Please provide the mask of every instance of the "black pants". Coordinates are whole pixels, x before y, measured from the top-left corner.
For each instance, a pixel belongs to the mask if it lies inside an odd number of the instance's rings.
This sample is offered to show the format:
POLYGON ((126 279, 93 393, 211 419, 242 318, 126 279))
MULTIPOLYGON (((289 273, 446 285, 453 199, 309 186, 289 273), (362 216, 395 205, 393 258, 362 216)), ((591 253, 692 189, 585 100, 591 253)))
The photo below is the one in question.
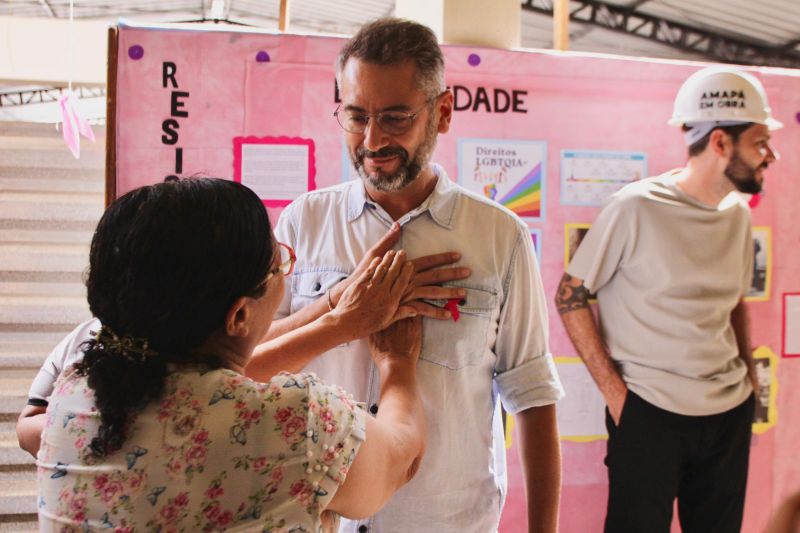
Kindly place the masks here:
POLYGON ((609 496, 605 533, 669 533, 674 500, 678 499, 679 520, 684 533, 724 533, 740 531, 746 486, 754 404, 753 396, 732 410, 717 415, 701 416, 684 416, 660 409, 628 391, 619 426, 615 426, 606 409, 606 424, 609 434, 606 462, 609 475, 609 496))

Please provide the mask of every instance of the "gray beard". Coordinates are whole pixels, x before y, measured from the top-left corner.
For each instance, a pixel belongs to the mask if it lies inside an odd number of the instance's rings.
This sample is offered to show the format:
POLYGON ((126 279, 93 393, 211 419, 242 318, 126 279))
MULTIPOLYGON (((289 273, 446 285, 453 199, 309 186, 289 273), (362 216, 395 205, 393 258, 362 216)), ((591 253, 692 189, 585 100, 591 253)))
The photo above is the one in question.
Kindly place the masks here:
POLYGON ((395 192, 403 189, 415 181, 421 172, 427 165, 436 145, 437 138, 436 123, 432 112, 426 125, 425 138, 417 149, 413 159, 409 160, 408 152, 401 147, 383 149, 376 152, 371 152, 362 147, 357 148, 355 154, 351 154, 351 160, 361 179, 372 188, 381 192, 395 192), (399 169, 394 174, 368 174, 364 168, 363 161, 367 154, 376 157, 399 156, 401 160, 399 169))

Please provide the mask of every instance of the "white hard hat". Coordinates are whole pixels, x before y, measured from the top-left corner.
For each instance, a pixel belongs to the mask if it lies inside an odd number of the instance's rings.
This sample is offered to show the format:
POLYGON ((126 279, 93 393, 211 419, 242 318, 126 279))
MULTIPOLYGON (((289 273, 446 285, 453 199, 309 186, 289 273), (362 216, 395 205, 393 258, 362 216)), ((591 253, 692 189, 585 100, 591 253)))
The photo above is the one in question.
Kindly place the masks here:
POLYGON ((694 73, 683 83, 675 99, 673 115, 667 124, 674 125, 688 125, 711 122, 732 123, 753 123, 766 125, 771 131, 780 128, 784 125, 772 117, 765 90, 760 81, 751 74, 731 67, 717 66, 702 69, 694 73))

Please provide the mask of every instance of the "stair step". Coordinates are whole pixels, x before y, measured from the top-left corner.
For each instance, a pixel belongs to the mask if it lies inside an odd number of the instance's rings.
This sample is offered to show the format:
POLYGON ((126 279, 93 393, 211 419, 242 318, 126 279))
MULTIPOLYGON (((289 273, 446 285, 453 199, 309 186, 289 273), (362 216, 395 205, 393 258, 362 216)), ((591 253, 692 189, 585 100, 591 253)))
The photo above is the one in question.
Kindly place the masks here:
POLYGON ((17 270, 13 271, 9 270, 2 270, 0 267, 0 278, 3 282, 16 283, 74 283, 80 285, 84 285, 83 276, 83 270, 75 270, 70 272, 62 271, 33 271, 17 270))
POLYGON ((13 436, 13 438, 16 438, 16 431, 15 429, 16 425, 16 421, 0 421, 0 440, 13 436))
POLYGON ((25 254, 29 254, 33 256, 47 256, 57 254, 69 254, 89 258, 90 242, 53 242, 49 243, 35 242, 4 242, 0 243, 0 254, 15 254, 20 255, 25 254))
POLYGON ((6 252, 0 251, 0 271, 22 271, 51 272, 83 272, 88 266, 89 260, 88 253, 56 253, 44 254, 33 251, 22 252, 18 251, 6 252))
POLYGON ((78 178, 65 180, 60 178, 48 178, 42 177, 34 178, 27 175, 27 173, 20 170, 18 175, 14 177, 6 177, 0 178, 0 190, 25 192, 32 191, 40 191, 74 193, 104 193, 105 189, 105 184, 102 174, 95 172, 91 172, 83 179, 78 178))
POLYGON ((40 202, 30 199, 19 201, 0 201, 0 211, 6 220, 52 220, 91 221, 95 223, 101 218, 103 211, 103 205, 102 200, 85 203, 70 203, 54 201, 46 202, 40 202))
POLYGON ((95 220, 45 220, 29 217, 24 219, 19 218, 14 220, 0 219, 0 230, 21 231, 58 231, 65 232, 69 231, 93 233, 99 219, 95 220))
POLYGON ((36 374, 37 370, 31 369, 27 369, 5 368, 0 377, 0 382, 3 386, 0 386, 0 396, 7 396, 26 395, 32 381, 36 374))
POLYGON ((47 168, 46 166, 34 167, 27 167, 14 166, 4 161, 0 169, 0 183, 4 179, 26 179, 30 180, 45 179, 53 179, 54 176, 66 183, 71 183, 85 181, 90 179, 105 183, 105 173, 103 169, 69 168, 47 168))
MULTIPOLYGON (((13 134, 0 136, 0 150, 24 150, 47 151, 56 151, 56 152, 67 147, 60 132, 54 130, 52 136, 50 132, 41 132, 42 135, 34 137, 23 135, 17 135, 13 134)), ((97 136, 95 144, 90 141, 81 142, 81 154, 97 151, 104 152, 104 145, 98 142, 97 136)), ((92 128, 94 129, 96 134, 96 128, 92 128)))
POLYGON ((34 353, 16 352, 3 348, 0 352, 0 373, 10 368, 19 369, 39 369, 45 361, 47 356, 52 348, 52 346, 43 354, 38 352, 34 353))
POLYGON ((19 446, 16 435, 16 431, 13 434, 0 439, 0 465, 4 465, 5 469, 13 469, 17 471, 27 471, 35 468, 35 458, 26 451, 22 450, 19 446))
POLYGON ((17 203, 36 203, 65 204, 75 205, 80 204, 102 206, 104 197, 102 192, 87 192, 71 191, 67 192, 59 191, 22 191, 18 190, 12 191, 0 189, 0 202, 17 203))
MULTIPOLYGON (((62 139, 62 134, 52 124, 48 124, 28 122, 0 122, 0 136, 13 136, 26 137, 47 138, 62 139)), ((106 128, 102 125, 92 125, 93 131, 97 140, 104 138, 106 128)))
POLYGON ((45 324, 29 324, 5 323, 0 321, 0 345, 4 342, 25 343, 29 342, 34 343, 52 343, 54 345, 62 338, 76 327, 81 322, 68 322, 45 324))
POLYGON ((71 325, 64 325, 59 331, 0 331, 0 372, 7 368, 30 369, 39 369, 51 351, 75 326, 71 325))
POLYGON ((92 317, 88 307, 85 298, 73 297, 31 297, 23 298, 0 296, 0 322, 10 324, 63 324, 80 323, 92 317))
POLYGON ((93 234, 93 231, 74 231, 58 229, 16 229, 0 229, 0 242, 9 243, 35 243, 39 244, 68 243, 90 245, 93 234))
POLYGON ((0 533, 37 533, 39 530, 37 516, 36 514, 18 514, 12 515, 0 516, 0 533), (8 521, 5 521, 6 518, 12 518, 8 521))
POLYGON ((31 295, 36 296, 65 296, 86 298, 86 287, 82 284, 71 282, 64 283, 40 282, 29 282, 19 281, 13 282, 3 281, 0 277, 0 295, 17 296, 31 295))
POLYGON ((37 512, 36 503, 37 491, 35 470, 32 472, 6 472, 0 473, 0 514, 28 514, 37 512))
POLYGON ((83 146, 91 146, 91 143, 82 143, 81 158, 75 160, 65 143, 62 147, 54 147, 50 149, 28 150, 3 150, 3 165, 8 166, 30 168, 69 169, 90 170, 105 169, 105 152, 101 150, 84 150, 83 146))
POLYGON ((14 415, 18 415, 27 402, 27 394, 38 369, 24 369, 8 368, 3 370, 0 380, 0 413, 14 415))

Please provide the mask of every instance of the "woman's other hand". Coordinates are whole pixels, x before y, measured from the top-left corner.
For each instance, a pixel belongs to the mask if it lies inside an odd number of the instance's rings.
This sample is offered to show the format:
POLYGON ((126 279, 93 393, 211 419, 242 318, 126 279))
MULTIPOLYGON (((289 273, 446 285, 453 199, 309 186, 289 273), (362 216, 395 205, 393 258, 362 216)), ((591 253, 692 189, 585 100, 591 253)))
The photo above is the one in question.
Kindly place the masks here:
POLYGON ((420 315, 395 322, 381 331, 371 334, 368 340, 370 351, 375 363, 379 368, 382 364, 396 362, 415 365, 419 357, 421 349, 422 324, 420 315))

